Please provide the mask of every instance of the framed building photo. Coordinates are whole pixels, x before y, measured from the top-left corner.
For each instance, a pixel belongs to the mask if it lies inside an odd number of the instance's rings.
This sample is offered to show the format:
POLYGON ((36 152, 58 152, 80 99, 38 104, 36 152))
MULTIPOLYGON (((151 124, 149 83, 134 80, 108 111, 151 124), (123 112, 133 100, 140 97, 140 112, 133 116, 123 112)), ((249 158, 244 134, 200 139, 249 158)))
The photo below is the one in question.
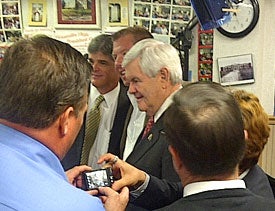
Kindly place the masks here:
POLYGON ((58 1, 54 1, 55 15, 56 15, 55 22, 55 27, 58 28, 76 28, 95 29, 99 29, 100 27, 100 12, 99 1, 97 0, 56 0, 58 1))
POLYGON ((47 4, 46 0, 30 0, 29 3, 29 26, 46 26, 47 12, 47 4))
POLYGON ((242 84, 253 83, 255 82, 254 75, 254 70, 252 58, 252 54, 243 54, 245 55, 241 55, 228 57, 217 58, 218 61, 219 75, 221 85, 233 85, 242 84))

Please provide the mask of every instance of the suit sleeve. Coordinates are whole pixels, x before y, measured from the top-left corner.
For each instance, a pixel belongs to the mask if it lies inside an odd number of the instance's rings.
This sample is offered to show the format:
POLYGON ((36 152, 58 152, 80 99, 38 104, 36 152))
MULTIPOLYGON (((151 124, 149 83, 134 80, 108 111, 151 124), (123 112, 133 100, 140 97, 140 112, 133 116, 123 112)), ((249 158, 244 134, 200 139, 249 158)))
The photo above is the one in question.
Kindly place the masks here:
POLYGON ((138 206, 151 210, 160 208, 166 206, 183 197, 183 188, 180 182, 170 182, 166 180, 155 177, 150 175, 150 179, 148 185, 146 189, 139 197, 135 199, 132 203, 138 206))

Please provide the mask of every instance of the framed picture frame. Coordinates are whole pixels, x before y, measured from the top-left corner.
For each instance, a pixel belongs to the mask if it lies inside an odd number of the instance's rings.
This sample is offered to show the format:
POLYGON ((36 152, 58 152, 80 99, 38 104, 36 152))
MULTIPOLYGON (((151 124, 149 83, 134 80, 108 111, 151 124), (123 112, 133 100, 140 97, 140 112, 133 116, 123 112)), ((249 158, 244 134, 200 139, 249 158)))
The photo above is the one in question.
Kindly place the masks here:
POLYGON ((109 26, 114 26, 119 27, 128 26, 128 5, 128 0, 119 0, 121 1, 115 0, 108 0, 109 18, 109 26))
POLYGON ((53 6, 54 4, 55 20, 55 28, 68 28, 75 29, 73 28, 82 29, 100 29, 101 25, 100 20, 100 4, 99 0, 84 0, 80 1, 70 0, 55 0, 53 6))
POLYGON ((47 14, 47 4, 46 0, 30 0, 29 3, 29 21, 28 25, 31 26, 46 26, 47 14))
POLYGON ((254 75, 254 69, 252 57, 252 54, 243 54, 245 55, 241 55, 226 57, 218 58, 219 77, 221 85, 235 85, 242 84, 253 83, 255 82, 254 75))
POLYGON ((21 5, 19 0, 15 0, 13 1, 0 1, 0 30, 0 44, 10 44, 17 41, 22 38, 22 22, 21 9, 21 5))

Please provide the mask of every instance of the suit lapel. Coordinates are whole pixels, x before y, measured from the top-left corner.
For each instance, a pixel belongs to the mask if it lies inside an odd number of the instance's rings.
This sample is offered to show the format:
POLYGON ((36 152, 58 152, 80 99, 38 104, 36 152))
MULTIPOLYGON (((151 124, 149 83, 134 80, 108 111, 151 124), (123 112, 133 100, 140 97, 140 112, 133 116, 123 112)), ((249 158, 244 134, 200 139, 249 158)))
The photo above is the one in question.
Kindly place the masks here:
POLYGON ((132 164, 133 164, 143 157, 143 155, 155 145, 159 139, 161 135, 165 134, 164 130, 163 129, 163 125, 162 118, 160 118, 154 125, 151 130, 145 138, 143 140, 142 138, 143 130, 142 133, 140 135, 138 140, 132 152, 129 156, 126 161, 132 164))
POLYGON ((123 130, 120 143, 120 158, 124 157, 123 156, 123 153, 125 148, 127 133, 128 124, 129 124, 133 110, 133 108, 132 104, 130 104, 127 114, 125 121, 123 130))

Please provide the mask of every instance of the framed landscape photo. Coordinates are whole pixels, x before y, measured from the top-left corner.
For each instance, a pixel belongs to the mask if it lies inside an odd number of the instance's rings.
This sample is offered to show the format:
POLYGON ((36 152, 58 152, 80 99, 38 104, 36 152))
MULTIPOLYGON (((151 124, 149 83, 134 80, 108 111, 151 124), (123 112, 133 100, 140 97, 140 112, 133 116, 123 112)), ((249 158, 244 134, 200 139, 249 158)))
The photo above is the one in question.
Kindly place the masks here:
POLYGON ((54 5, 54 6, 56 10, 55 15, 56 13, 55 27, 58 28, 75 28, 96 29, 100 29, 100 12, 99 1, 97 0, 80 0, 82 1, 74 0, 56 0, 58 1, 54 1, 56 5, 54 5))
POLYGON ((219 76, 221 85, 233 85, 242 84, 253 83, 255 82, 254 75, 254 70, 252 58, 252 54, 246 54, 242 55, 239 55, 235 56, 218 58, 217 61, 218 59, 219 76))
POLYGON ((46 26, 47 12, 47 4, 46 0, 30 0, 29 3, 29 26, 46 26))

